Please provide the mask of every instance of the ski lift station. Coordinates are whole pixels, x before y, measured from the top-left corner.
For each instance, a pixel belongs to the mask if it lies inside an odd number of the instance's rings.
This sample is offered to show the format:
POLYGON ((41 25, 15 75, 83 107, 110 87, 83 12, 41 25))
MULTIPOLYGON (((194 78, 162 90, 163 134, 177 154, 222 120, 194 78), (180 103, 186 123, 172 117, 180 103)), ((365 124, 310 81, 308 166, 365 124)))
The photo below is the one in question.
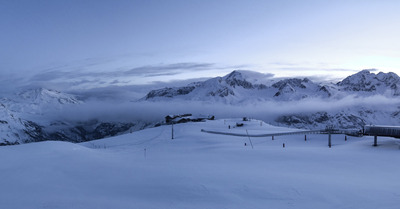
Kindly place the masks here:
POLYGON ((398 126, 373 126, 369 125, 371 126, 364 126, 363 134, 365 135, 374 136, 384 136, 391 137, 400 138, 400 127, 398 126))

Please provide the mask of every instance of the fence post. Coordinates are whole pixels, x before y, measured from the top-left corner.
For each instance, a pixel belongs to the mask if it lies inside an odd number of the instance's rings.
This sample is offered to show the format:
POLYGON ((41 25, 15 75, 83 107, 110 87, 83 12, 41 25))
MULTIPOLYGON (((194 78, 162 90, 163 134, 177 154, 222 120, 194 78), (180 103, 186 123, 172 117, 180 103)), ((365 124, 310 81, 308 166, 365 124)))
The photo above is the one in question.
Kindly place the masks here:
POLYGON ((330 149, 331 147, 331 133, 329 133, 328 140, 328 145, 330 149))
POLYGON ((172 136, 171 134, 171 139, 174 139, 174 126, 173 125, 174 123, 172 121, 172 128, 171 132, 172 136))

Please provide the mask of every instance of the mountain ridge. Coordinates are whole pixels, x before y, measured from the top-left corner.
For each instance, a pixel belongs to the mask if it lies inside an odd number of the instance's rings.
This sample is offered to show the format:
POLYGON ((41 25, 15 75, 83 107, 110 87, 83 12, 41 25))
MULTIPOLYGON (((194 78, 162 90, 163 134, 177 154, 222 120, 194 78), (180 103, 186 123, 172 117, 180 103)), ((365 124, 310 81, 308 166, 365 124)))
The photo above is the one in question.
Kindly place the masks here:
POLYGON ((309 97, 314 98, 319 98, 340 97, 343 92, 350 94, 362 92, 362 96, 378 94, 388 94, 392 96, 400 96, 400 79, 398 75, 394 73, 386 73, 380 72, 377 74, 372 73, 368 70, 364 70, 347 77, 341 81, 335 84, 330 83, 324 84, 314 82, 307 78, 288 78, 273 82, 273 80, 261 82, 255 77, 248 76, 249 74, 258 75, 263 75, 263 74, 250 71, 234 71, 222 77, 215 77, 202 82, 192 83, 182 87, 172 87, 153 90, 140 100, 153 101, 175 99, 213 101, 211 100, 223 101, 227 103, 232 103, 236 97, 238 101, 244 98, 237 98, 242 94, 254 95, 265 100, 273 100, 296 101, 309 97))

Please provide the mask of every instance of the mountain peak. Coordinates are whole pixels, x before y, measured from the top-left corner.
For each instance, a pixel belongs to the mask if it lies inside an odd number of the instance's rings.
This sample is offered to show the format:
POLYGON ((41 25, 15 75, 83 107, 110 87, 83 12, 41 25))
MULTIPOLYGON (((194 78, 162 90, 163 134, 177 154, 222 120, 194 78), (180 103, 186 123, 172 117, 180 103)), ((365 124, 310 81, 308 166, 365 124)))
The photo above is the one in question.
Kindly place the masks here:
POLYGON ((227 81, 230 81, 239 80, 248 82, 254 85, 263 84, 263 85, 267 84, 271 82, 271 78, 274 76, 273 74, 256 72, 255 71, 243 70, 235 70, 230 73, 224 76, 223 79, 227 81))
POLYGON ((225 79, 240 79, 242 80, 246 78, 247 77, 249 77, 249 74, 256 73, 252 71, 242 70, 236 70, 232 71, 232 72, 228 74, 223 77, 225 79))
POLYGON ((370 82, 368 81, 376 77, 376 74, 369 72, 371 71, 366 69, 361 71, 347 77, 345 79, 338 83, 339 86, 357 84, 364 84, 370 82))
POLYGON ((400 81, 400 77, 395 73, 391 72, 387 73, 379 72, 376 76, 378 80, 382 81, 383 82, 389 83, 393 83, 397 82, 396 83, 400 81))
POLYGON ((375 74, 370 72, 372 71, 376 71, 376 69, 364 69, 355 74, 375 74))
POLYGON ((398 90, 397 87, 398 85, 399 87, 400 79, 397 74, 391 72, 387 73, 379 72, 378 74, 372 73, 368 70, 364 70, 347 77, 342 81, 336 84, 344 90, 349 91, 375 92, 383 93, 388 90, 388 86, 389 87, 395 90, 395 95, 398 90))
POLYGON ((250 89, 253 88, 253 84, 246 79, 250 77, 246 74, 251 71, 243 71, 235 70, 229 74, 223 77, 223 78, 227 84, 235 88, 236 86, 240 86, 246 89, 250 89))
POLYGON ((43 88, 38 88, 34 89, 29 89, 22 92, 18 94, 18 95, 22 100, 29 101, 33 103, 39 103, 37 104, 44 103, 52 103, 53 101, 57 101, 57 103, 64 104, 68 103, 75 104, 80 103, 82 102, 75 97, 75 96, 54 90, 43 88))
POLYGON ((310 80, 306 78, 302 79, 296 78, 292 78, 288 79, 285 79, 277 82, 272 85, 274 88, 278 88, 279 89, 284 88, 284 86, 290 85, 292 87, 306 88, 306 86, 302 83, 307 83, 311 82, 310 80))

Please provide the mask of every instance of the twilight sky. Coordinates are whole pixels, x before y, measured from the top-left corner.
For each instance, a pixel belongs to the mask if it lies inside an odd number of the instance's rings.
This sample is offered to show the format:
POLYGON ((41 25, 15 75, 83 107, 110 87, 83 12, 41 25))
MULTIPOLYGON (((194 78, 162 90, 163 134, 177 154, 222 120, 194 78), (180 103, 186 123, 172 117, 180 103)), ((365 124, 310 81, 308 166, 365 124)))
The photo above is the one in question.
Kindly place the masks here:
POLYGON ((289 76, 313 76, 331 79, 342 78, 360 70, 374 68, 384 72, 392 71, 400 75, 400 1, 394 0, 245 0, 126 0, 0 0, 0 24, 1 28, 0 43, 0 81, 5 87, 19 84, 55 85, 67 89, 92 88, 113 85, 137 85, 205 77, 221 76, 235 69, 244 69, 273 74, 278 77, 289 76))

